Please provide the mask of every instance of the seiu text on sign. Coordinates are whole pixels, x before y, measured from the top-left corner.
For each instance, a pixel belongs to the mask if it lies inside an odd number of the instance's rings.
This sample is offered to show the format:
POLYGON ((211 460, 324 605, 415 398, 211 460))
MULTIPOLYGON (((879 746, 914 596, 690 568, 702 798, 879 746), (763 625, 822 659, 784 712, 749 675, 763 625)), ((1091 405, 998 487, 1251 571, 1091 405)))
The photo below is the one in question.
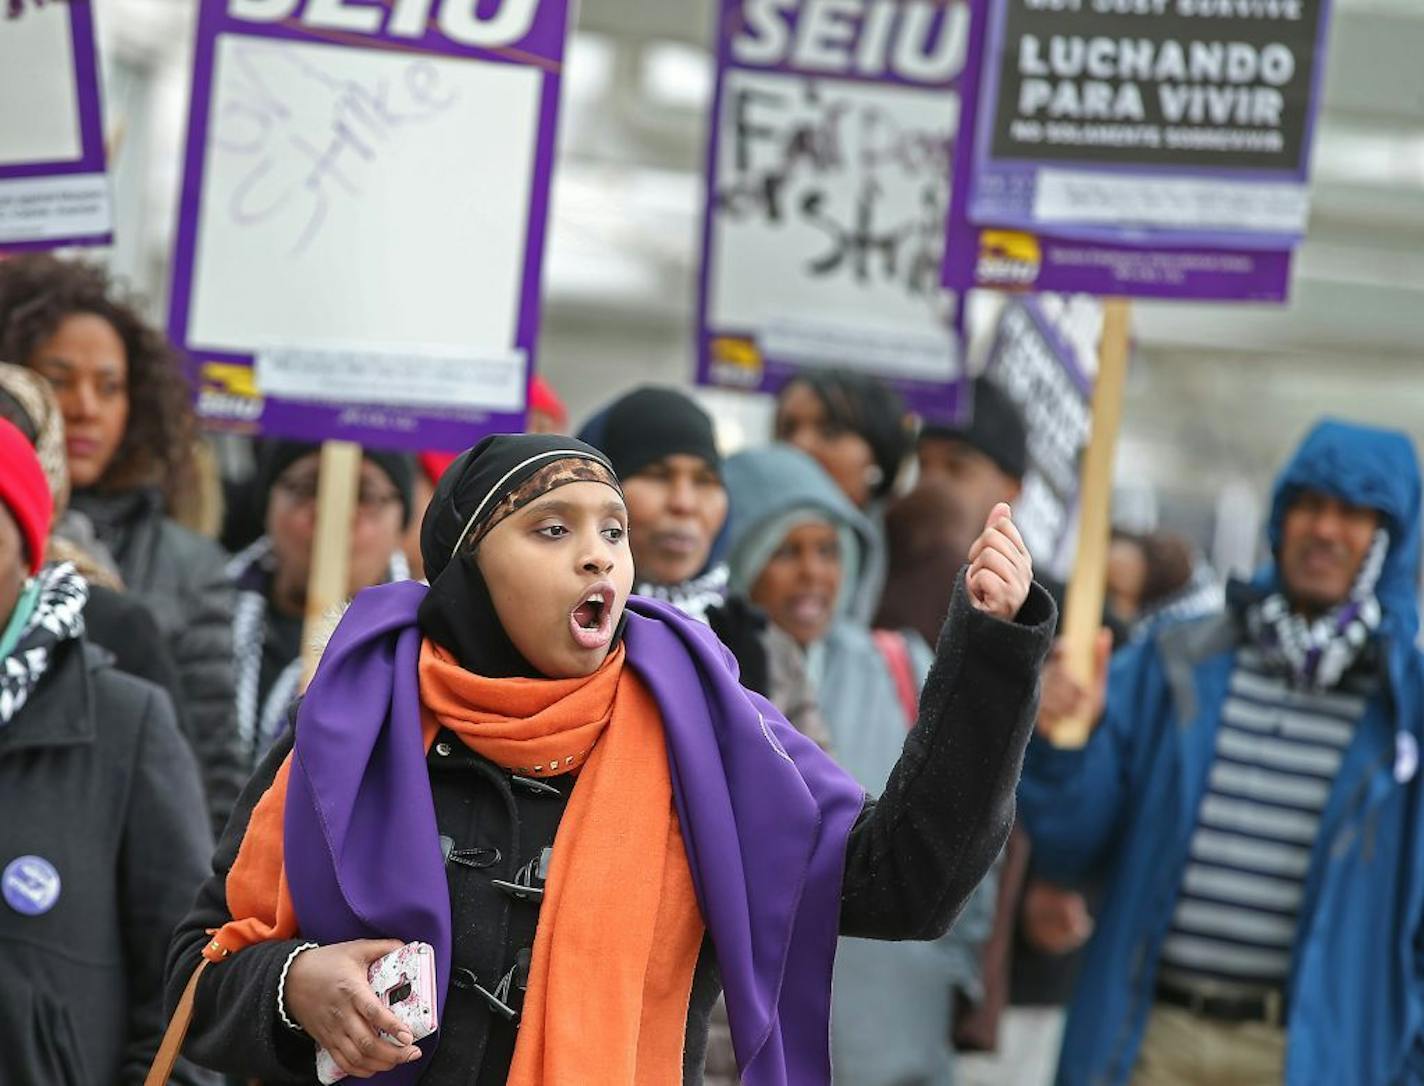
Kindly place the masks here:
POLYGON ((228 13, 234 19, 263 23, 280 22, 292 19, 311 29, 364 35, 416 39, 423 38, 433 25, 445 38, 461 46, 489 49, 515 45, 531 33, 541 0, 501 0, 496 4, 474 0, 393 0, 389 5, 358 0, 272 0, 229 0, 228 13))
POLYGON ((743 29, 732 40, 732 57, 738 65, 790 69, 810 73, 878 78, 889 75, 911 83, 942 84, 957 76, 965 63, 969 23, 968 6, 943 0, 745 0, 743 29))

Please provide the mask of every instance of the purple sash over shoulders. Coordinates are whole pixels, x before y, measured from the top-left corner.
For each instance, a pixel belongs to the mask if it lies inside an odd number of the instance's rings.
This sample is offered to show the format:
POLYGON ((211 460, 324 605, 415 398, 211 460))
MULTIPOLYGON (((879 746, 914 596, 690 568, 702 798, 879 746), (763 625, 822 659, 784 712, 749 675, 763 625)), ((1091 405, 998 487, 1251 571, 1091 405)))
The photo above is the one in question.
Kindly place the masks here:
MULTIPOLYGON (((699 901, 723 979, 735 1051, 745 1086, 799 1086, 830 1081, 829 1032, 830 996, 847 838, 865 798, 859 786, 764 699, 738 685, 734 661, 710 630, 665 604, 635 596, 628 602, 627 661, 647 684, 662 712, 676 807, 699 901)), ((450 970, 451 928, 449 901, 421 732, 417 666, 421 637, 415 619, 425 586, 403 581, 359 593, 332 637, 300 709, 285 814, 286 873, 303 936, 324 943, 364 938, 421 939, 435 946, 442 1007, 450 970)), ((424 1068, 424 1061, 377 1077, 385 1083, 414 1083, 424 1068)))

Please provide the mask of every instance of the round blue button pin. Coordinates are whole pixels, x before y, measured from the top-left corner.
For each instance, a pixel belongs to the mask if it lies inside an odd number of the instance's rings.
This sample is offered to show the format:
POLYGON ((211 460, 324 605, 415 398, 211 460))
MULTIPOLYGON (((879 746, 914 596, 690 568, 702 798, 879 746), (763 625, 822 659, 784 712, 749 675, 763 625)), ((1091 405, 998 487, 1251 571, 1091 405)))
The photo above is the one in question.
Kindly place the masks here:
POLYGON ((0 876, 0 888, 6 901, 15 911, 28 916, 42 915, 52 909, 60 896, 61 881, 58 871, 50 861, 35 855, 25 855, 11 861, 0 876))

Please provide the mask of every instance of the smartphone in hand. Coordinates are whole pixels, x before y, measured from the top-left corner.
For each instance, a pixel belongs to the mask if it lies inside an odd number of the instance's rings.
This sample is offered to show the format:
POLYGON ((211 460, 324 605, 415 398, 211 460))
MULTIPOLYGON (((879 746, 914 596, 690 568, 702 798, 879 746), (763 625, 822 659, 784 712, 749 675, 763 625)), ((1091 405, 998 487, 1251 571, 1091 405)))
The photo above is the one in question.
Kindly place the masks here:
MULTIPOLYGON (((372 988, 376 995, 409 1030, 416 1041, 432 1034, 437 1028, 435 970, 433 947, 426 943, 413 941, 378 959, 370 965, 368 975, 372 988)), ((319 1081, 326 1086, 346 1078, 326 1049, 322 1048, 316 1052, 316 1068, 319 1081)))

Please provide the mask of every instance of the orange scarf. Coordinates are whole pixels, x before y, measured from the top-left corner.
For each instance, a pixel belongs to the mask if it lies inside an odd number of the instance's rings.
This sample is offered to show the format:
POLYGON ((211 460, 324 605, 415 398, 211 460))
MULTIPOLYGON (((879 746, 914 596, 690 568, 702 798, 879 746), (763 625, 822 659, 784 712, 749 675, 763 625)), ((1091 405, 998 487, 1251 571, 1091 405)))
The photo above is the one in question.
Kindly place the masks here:
MULTIPOLYGON (((680 1081, 691 984, 704 930, 677 818, 660 713, 649 691, 625 665, 622 646, 591 678, 569 680, 487 679, 460 668, 446 651, 426 640, 420 658, 420 698, 433 716, 477 753, 506 768, 536 777, 577 770, 580 778, 558 828, 536 934, 530 979, 508 1084, 516 1086, 579 1082, 660 1086, 680 1081)), ((436 722, 426 719, 427 745, 435 734, 436 722)))
MULTIPOLYGON (((580 778, 558 828, 535 940, 530 979, 508 1084, 526 1086, 578 1082, 659 1086, 680 1081, 690 991, 704 929, 677 817, 660 712, 651 694, 625 663, 621 646, 592 677, 565 680, 487 679, 463 670, 446 651, 426 640, 421 649, 419 674, 426 750, 443 724, 478 754, 512 771, 539 778, 577 771, 580 778)), ((229 914, 236 918, 218 932, 204 953, 214 960, 259 941, 294 937, 299 929, 283 872, 282 824, 290 757, 257 805, 226 883, 229 914)))

